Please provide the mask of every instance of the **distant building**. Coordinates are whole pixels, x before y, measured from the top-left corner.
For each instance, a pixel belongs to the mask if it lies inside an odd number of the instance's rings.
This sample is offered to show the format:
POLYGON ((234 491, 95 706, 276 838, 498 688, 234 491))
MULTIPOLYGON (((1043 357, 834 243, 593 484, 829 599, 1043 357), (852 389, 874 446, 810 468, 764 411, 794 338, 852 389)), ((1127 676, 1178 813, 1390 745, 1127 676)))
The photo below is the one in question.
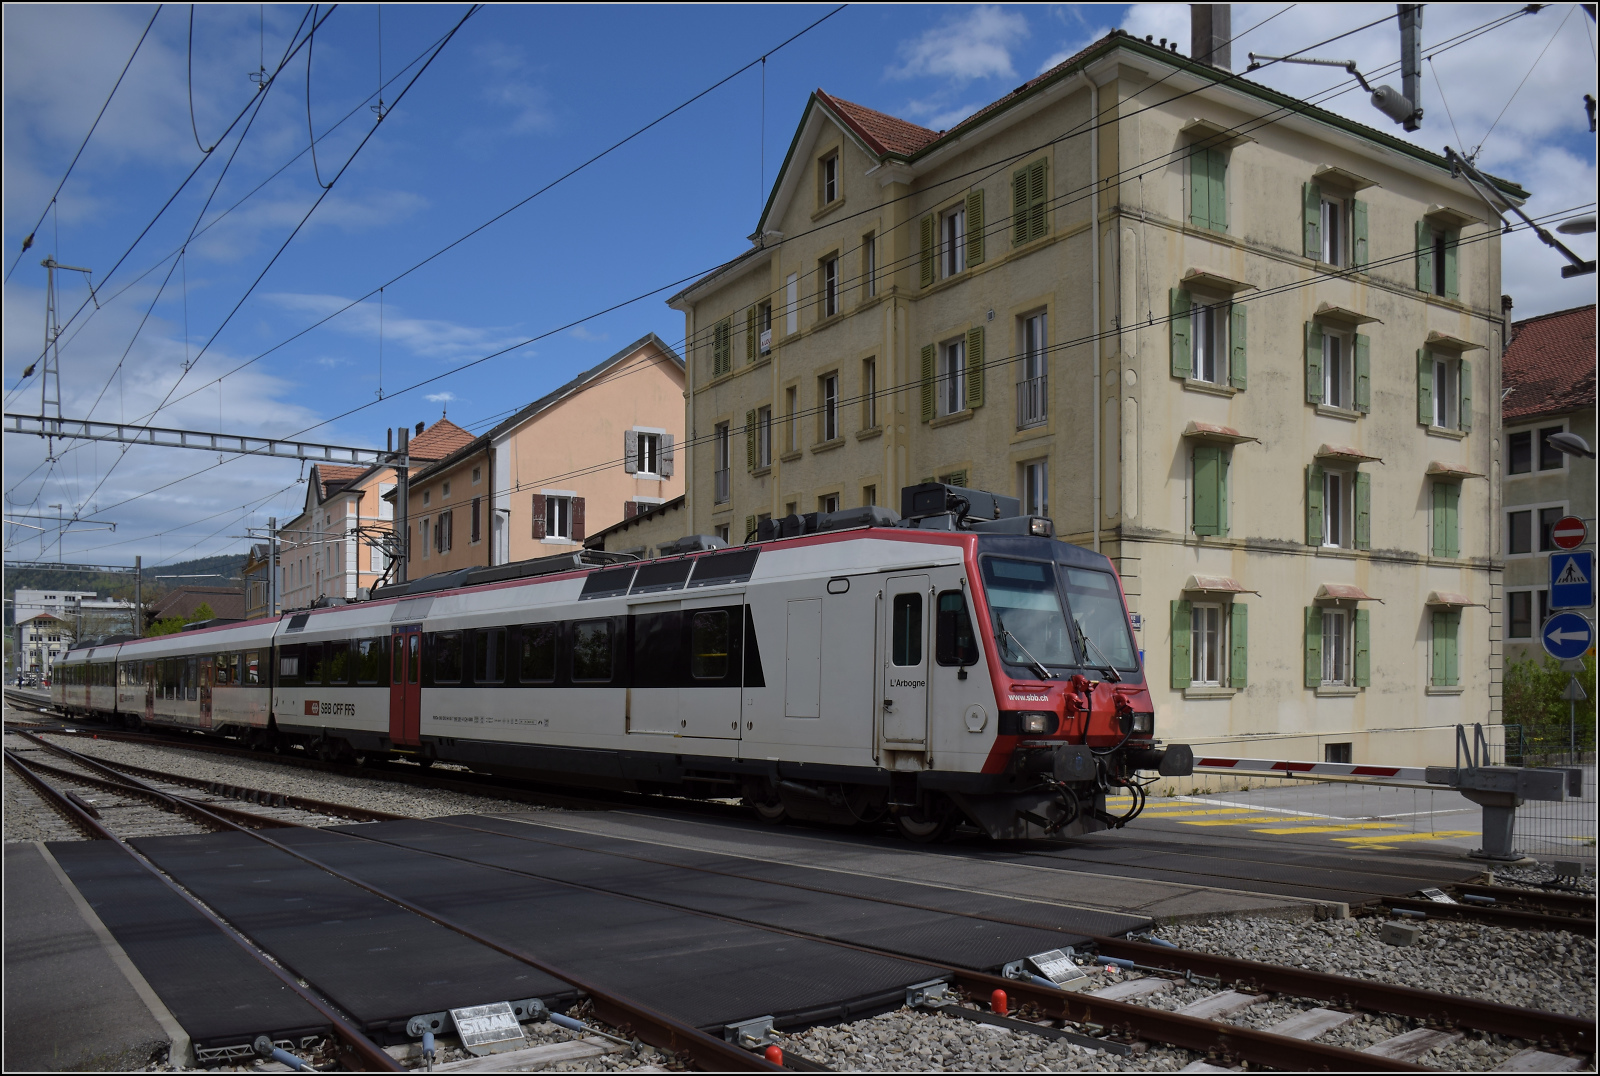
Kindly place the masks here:
POLYGON ((146 608, 146 620, 148 625, 163 619, 180 618, 187 620, 193 617, 202 605, 209 605, 214 619, 224 621, 240 621, 245 619, 245 590, 241 587, 203 586, 181 586, 146 608))
POLYGON ((1506 654, 1508 662, 1542 654, 1539 628, 1549 614, 1548 555, 1555 548, 1550 529, 1563 515, 1576 515, 1587 522, 1593 549, 1596 524, 1596 461, 1564 454, 1547 442, 1552 433, 1577 433, 1592 447, 1596 444, 1596 308, 1595 304, 1514 322, 1503 360, 1502 406, 1505 465, 1503 475, 1506 654))
POLYGON ((17 589, 13 597, 13 624, 20 624, 30 616, 40 613, 48 613, 72 625, 75 634, 87 636, 112 634, 133 631, 134 607, 132 601, 101 597, 94 591, 46 590, 17 589))
POLYGON ((241 573, 244 584, 245 598, 245 619, 255 619, 269 615, 271 601, 271 543, 256 543, 251 546, 241 573))
POLYGON ((24 618, 19 618, 16 625, 17 671, 31 676, 48 677, 57 658, 71 647, 74 639, 71 623, 64 618, 48 612, 36 612, 24 618))

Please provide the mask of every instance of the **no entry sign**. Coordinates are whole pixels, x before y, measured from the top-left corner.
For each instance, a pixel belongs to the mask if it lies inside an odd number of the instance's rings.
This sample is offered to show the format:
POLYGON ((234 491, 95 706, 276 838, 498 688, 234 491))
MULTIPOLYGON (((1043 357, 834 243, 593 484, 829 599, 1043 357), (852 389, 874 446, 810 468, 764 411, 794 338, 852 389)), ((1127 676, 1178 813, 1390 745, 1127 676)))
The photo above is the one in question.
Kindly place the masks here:
POLYGON ((1552 539, 1559 548, 1565 550, 1575 549, 1584 544, 1587 538, 1587 529, 1583 520, 1576 516, 1568 515, 1558 520, 1552 529, 1552 539))

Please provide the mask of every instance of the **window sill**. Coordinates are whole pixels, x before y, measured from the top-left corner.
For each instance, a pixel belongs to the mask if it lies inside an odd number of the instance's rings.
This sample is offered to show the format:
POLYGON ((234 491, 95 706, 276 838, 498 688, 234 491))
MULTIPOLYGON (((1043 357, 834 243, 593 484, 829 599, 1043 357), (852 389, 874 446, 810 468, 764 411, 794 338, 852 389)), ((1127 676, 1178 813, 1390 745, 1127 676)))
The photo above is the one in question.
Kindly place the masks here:
POLYGON ((771 474, 771 463, 754 469, 750 473, 753 478, 764 478, 771 474))
POLYGON ((854 437, 859 441, 865 441, 882 435, 884 431, 884 427, 882 425, 857 430, 854 437))
POLYGON ((809 450, 814 454, 830 451, 841 447, 846 443, 845 439, 841 436, 828 440, 815 443, 809 446, 809 450))
POLYGON ((772 353, 770 349, 768 351, 761 353, 753 360, 747 360, 746 369, 751 370, 757 369, 763 366, 770 364, 772 357, 772 353))
POLYGON ((846 316, 843 310, 831 315, 820 316, 813 324, 811 332, 816 332, 832 326, 845 320, 846 316))
POLYGON ((732 510, 732 504, 731 499, 727 501, 717 502, 713 505, 712 514, 719 515, 727 513, 732 510))
POLYGON ((1431 425, 1426 426, 1426 433, 1431 436, 1437 436, 1455 440, 1462 440, 1467 436, 1467 432, 1457 429, 1453 429, 1431 425))
POLYGON ((1231 698, 1236 695, 1239 689, 1228 687, 1202 685, 1185 688, 1182 695, 1186 699, 1212 699, 1231 698))
POLYGON ((657 473, 640 471, 632 472, 631 477, 638 480, 651 481, 667 481, 666 477, 657 473))
POLYGON ((939 416, 929 420, 929 428, 937 428, 971 420, 974 416, 976 411, 972 408, 967 408, 961 411, 939 416))
POLYGON ((547 537, 540 539, 541 544, 552 545, 572 545, 577 544, 575 539, 563 537, 547 537))
POLYGON ((1184 378, 1184 389, 1218 396, 1231 398, 1244 391, 1230 385, 1220 384, 1192 378, 1184 378))
POLYGON ((797 449, 785 452, 779 456, 779 461, 786 463, 801 459, 803 454, 801 450, 797 449))
POLYGON ((1464 686, 1460 685, 1430 685, 1425 690, 1426 694, 1432 696, 1458 696, 1464 694, 1464 686))
POLYGON ((814 212, 810 216, 810 221, 815 222, 843 207, 846 200, 844 196, 841 196, 826 204, 814 212))
POLYGON ((1315 689, 1315 696, 1320 697, 1353 697, 1359 694, 1362 689, 1354 685, 1322 684, 1315 689))
POLYGON ((1339 407, 1320 403, 1315 405, 1316 415, 1352 421, 1360 420, 1366 413, 1358 410, 1339 407))
POLYGON ((1359 551, 1351 548, 1339 546, 1320 546, 1315 549, 1316 555, 1345 559, 1357 559, 1359 551))

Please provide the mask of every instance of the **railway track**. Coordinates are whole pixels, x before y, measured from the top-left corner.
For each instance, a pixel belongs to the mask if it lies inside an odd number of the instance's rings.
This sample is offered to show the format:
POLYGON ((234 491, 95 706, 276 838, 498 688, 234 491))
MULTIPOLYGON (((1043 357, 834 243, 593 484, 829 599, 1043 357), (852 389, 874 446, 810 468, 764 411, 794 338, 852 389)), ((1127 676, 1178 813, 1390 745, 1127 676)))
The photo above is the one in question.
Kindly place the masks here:
MULTIPOLYGON (((1560 1070, 1582 1066, 1594 1051, 1594 1028, 1590 1020, 1120 938, 1095 937, 1080 959, 1089 958, 1138 975, 1092 991, 1068 993, 1042 983, 1005 978, 946 964, 941 979, 908 995, 908 1006, 1122 1054, 1151 1041, 1199 1052, 1212 1061, 1238 1061, 1280 1069, 1411 1071, 1427 1068, 1413 1062, 1428 1052, 1477 1031, 1521 1040, 1528 1045, 1515 1059, 1526 1070, 1560 1070), (1358 1052, 1309 1040, 1370 1013, 1409 1018, 1420 1026, 1358 1052), (1314 1003, 1270 1028, 1250 1028, 1225 1021, 1268 1000, 1301 999, 1314 1003), (1200 982, 1216 989, 1170 1012, 1149 1003, 1180 983, 1191 987, 1200 982)), ((449 920, 285 847, 242 822, 163 790, 162 785, 206 786, 206 792, 248 802, 276 795, 263 790, 226 786, 124 764, 110 765, 24 732, 73 767, 73 776, 89 776, 146 795, 176 800, 214 828, 239 830, 466 936, 562 978, 592 996, 596 1015, 614 1026, 634 1028, 647 1043, 687 1052, 705 1067, 751 1067, 755 1054, 739 1052, 743 1066, 732 1066, 726 1043, 711 1053, 705 1041, 684 1041, 681 1028, 641 1022, 636 1007, 449 920)), ((284 809, 310 808, 333 818, 339 810, 387 821, 399 817, 302 799, 284 809)), ((54 794, 58 809, 91 824, 85 831, 116 839, 66 794, 54 794)), ((754 877, 705 867, 686 867, 648 854, 606 852, 657 865, 732 877, 754 877)), ((869 946, 850 944, 820 934, 780 931, 850 949, 898 955, 869 946)), ((499 869, 582 889, 593 887, 519 867, 499 869)), ((40 763, 6 752, 7 763, 25 770, 40 763)), ((563 846, 558 836, 525 835, 524 840, 563 846)), ((480 828, 459 819, 438 824, 472 831, 480 828)), ((789 1058, 788 1068, 818 1068, 798 1057, 789 1058)), ((440 852, 425 852, 443 860, 474 861, 440 852)), ((377 835, 345 830, 349 835, 386 843, 377 835)), ((751 926, 750 919, 699 913, 751 926)))

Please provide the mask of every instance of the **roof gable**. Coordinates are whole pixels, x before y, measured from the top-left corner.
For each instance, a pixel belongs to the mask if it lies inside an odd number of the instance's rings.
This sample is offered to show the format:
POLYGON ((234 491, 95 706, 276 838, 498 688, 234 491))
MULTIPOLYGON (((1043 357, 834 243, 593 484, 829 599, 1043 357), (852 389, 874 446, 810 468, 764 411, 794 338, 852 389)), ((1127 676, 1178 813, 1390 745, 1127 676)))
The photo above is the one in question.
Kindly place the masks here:
POLYGON ((1509 393, 1502 406, 1503 421, 1511 422, 1595 407, 1596 397, 1596 305, 1592 304, 1513 323, 1513 335, 1502 356, 1502 380, 1509 393))
POLYGON ((491 440, 497 440, 565 399, 578 393, 589 387, 614 367, 636 356, 648 347, 653 347, 662 356, 670 360, 670 365, 680 378, 685 368, 684 360, 654 332, 650 332, 551 392, 537 399, 490 430, 486 436, 491 440))

